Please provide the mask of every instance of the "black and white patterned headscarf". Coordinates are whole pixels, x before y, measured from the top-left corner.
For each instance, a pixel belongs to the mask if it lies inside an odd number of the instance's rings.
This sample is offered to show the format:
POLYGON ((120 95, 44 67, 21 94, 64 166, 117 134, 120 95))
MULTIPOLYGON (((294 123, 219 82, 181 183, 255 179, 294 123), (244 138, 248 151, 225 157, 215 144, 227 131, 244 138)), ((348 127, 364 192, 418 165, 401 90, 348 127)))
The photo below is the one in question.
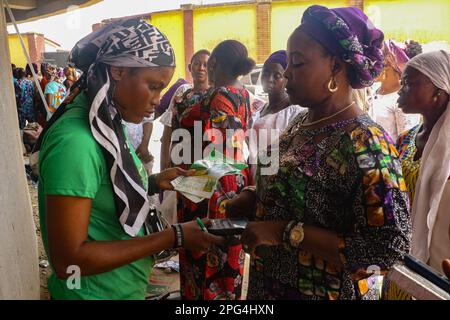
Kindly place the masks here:
MULTIPOLYGON (((155 27, 140 19, 129 19, 114 22, 80 40, 71 51, 69 61, 73 63, 84 72, 77 84, 80 91, 86 90, 90 106, 89 120, 93 136, 102 147, 110 173, 114 191, 116 208, 120 221, 126 233, 135 237, 144 223, 150 208, 148 196, 127 144, 122 125, 122 119, 115 106, 112 98, 115 86, 109 75, 108 66, 125 67, 175 67, 175 58, 173 50, 167 38, 155 27)), ((52 118, 50 125, 56 121, 65 110, 58 109, 52 118)))

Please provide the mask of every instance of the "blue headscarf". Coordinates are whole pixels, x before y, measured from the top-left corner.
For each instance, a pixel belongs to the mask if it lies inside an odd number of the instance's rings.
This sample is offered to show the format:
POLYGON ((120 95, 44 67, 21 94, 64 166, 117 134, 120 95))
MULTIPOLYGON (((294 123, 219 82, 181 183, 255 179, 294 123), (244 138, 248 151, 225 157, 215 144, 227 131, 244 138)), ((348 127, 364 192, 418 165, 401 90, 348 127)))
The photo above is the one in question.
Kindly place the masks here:
POLYGON ((287 65, 287 54, 285 50, 280 50, 271 54, 265 62, 264 64, 264 68, 267 64, 272 63, 276 63, 280 64, 286 71, 287 65))

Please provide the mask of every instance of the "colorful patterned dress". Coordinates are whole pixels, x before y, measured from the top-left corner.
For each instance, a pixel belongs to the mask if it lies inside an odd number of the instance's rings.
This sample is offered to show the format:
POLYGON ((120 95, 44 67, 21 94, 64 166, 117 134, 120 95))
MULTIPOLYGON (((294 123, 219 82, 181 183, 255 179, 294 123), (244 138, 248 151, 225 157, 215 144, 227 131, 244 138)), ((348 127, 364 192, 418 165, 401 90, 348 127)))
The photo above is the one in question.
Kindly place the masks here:
POLYGON ((23 108, 21 104, 21 98, 20 100, 21 92, 21 88, 19 83, 17 79, 15 78, 13 78, 13 82, 15 94, 16 104, 20 130, 23 130, 26 124, 26 120, 24 115, 23 108))
MULTIPOLYGON (((239 299, 241 295, 244 259, 245 255, 240 244, 230 243, 227 247, 214 247, 205 254, 180 249, 180 271, 181 293, 183 299, 207 300, 220 299, 239 299)), ((246 90, 229 87, 223 87, 216 89, 210 90, 203 96, 188 90, 180 101, 175 102, 175 107, 172 126, 174 133, 177 128, 188 129, 193 138, 195 121, 201 121, 202 133, 210 129, 217 129, 225 136, 225 129, 239 129, 246 130, 246 126, 250 113, 248 94, 246 90)), ((192 221, 198 217, 225 218, 224 204, 248 185, 250 175, 248 169, 243 171, 243 175, 222 177, 219 181, 217 190, 210 199, 196 204, 178 194, 178 222, 192 221)), ((228 157, 233 157, 238 160, 242 160, 237 152, 232 151, 226 153, 228 157)), ((233 147, 240 148, 240 144, 236 140, 233 147)), ((220 142, 217 138, 214 143, 218 146, 220 142)), ((214 142, 214 137, 210 136, 210 140, 214 142)), ((203 143, 204 147, 211 142, 203 143)))
POLYGON ((364 289, 369 270, 378 268, 383 273, 408 252, 410 244, 410 221, 408 199, 397 151, 385 131, 371 120, 366 114, 317 129, 309 129, 300 125, 308 115, 304 112, 298 116, 280 138, 278 172, 270 176, 261 176, 258 168, 257 185, 258 202, 256 220, 297 220, 307 225, 319 227, 338 234, 340 239, 339 252, 343 269, 317 255, 301 249, 296 249, 287 244, 265 248, 261 258, 251 262, 248 299, 257 299, 367 299, 364 289))
POLYGON ((402 133, 399 137, 397 141, 397 149, 399 152, 402 166, 402 170, 405 180, 408 191, 411 207, 412 205, 415 193, 415 186, 419 175, 420 169, 420 159, 414 160, 414 157, 417 149, 415 143, 416 137, 422 125, 417 125, 409 130, 402 133))
POLYGON ((24 119, 30 122, 35 122, 35 117, 34 100, 35 90, 33 82, 25 78, 17 80, 20 87, 20 95, 19 97, 24 119))

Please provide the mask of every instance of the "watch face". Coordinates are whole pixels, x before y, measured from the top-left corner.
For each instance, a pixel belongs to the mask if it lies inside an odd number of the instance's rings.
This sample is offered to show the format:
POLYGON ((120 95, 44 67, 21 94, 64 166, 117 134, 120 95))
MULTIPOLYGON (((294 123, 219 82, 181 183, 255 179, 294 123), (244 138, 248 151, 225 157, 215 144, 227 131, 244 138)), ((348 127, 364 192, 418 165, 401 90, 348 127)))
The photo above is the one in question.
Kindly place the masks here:
POLYGON ((301 238, 302 232, 298 229, 294 228, 291 233, 291 239, 294 241, 299 241, 301 238))

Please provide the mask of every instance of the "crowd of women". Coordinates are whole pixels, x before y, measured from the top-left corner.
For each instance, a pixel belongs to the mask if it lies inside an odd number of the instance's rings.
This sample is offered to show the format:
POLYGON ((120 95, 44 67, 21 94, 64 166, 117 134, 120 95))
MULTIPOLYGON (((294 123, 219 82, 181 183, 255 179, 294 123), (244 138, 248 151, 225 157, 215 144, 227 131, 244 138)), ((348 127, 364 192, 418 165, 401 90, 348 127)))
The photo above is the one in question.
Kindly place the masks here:
POLYGON ((170 41, 155 27, 139 19, 116 21, 80 40, 71 52, 70 61, 84 73, 74 85, 72 98, 55 111, 34 147, 39 153, 39 203, 42 237, 53 271, 48 284, 53 299, 143 299, 156 253, 178 248, 182 299, 241 299, 246 251, 251 257, 247 299, 373 299, 382 297, 372 285, 382 283, 393 292, 402 292, 383 278, 394 264, 410 253, 440 272, 447 271, 450 254, 450 147, 450 52, 438 51, 414 55, 385 38, 361 10, 351 7, 332 9, 315 5, 306 10, 298 27, 291 33, 286 48, 269 55, 262 69, 262 83, 269 100, 261 107, 238 80, 256 66, 243 43, 226 39, 210 51, 203 49, 194 54, 188 67, 194 83, 179 81, 160 100, 160 93, 171 81, 176 64, 170 41), (183 128, 192 134, 189 144, 194 144, 196 124, 229 159, 251 164, 238 175, 228 175, 220 179, 212 197, 196 203, 180 194, 176 195, 177 222, 162 231, 149 233, 144 226, 151 205, 150 196, 173 188, 170 182, 177 177, 196 174, 189 166, 195 159, 192 153, 188 162, 176 167, 169 156, 179 142, 170 140, 172 132, 183 128), (126 128, 131 124, 150 123, 155 109, 165 127, 162 148, 162 171, 156 175, 146 168, 149 144, 141 146, 143 133, 134 144, 126 128), (210 218, 247 218, 250 222, 241 238, 224 238, 202 231, 196 219, 200 217, 207 226, 210 218), (261 145, 248 145, 249 157, 244 152, 247 142, 238 132, 250 130, 276 129, 261 145), (261 151, 278 154, 278 168, 272 175, 264 174, 258 156, 261 151), (67 286, 67 267, 77 265, 81 273, 81 286, 75 290, 67 286))
POLYGON ((71 63, 63 69, 47 63, 42 63, 39 69, 37 64, 33 63, 30 67, 28 63, 25 69, 17 67, 12 63, 12 68, 17 110, 19 122, 19 127, 23 137, 24 146, 26 146, 25 153, 31 151, 32 146, 40 133, 42 128, 65 99, 67 92, 76 81, 78 76, 76 70, 71 63), (34 82, 33 72, 38 79, 34 82), (44 99, 41 98, 40 91, 42 92, 44 99))

